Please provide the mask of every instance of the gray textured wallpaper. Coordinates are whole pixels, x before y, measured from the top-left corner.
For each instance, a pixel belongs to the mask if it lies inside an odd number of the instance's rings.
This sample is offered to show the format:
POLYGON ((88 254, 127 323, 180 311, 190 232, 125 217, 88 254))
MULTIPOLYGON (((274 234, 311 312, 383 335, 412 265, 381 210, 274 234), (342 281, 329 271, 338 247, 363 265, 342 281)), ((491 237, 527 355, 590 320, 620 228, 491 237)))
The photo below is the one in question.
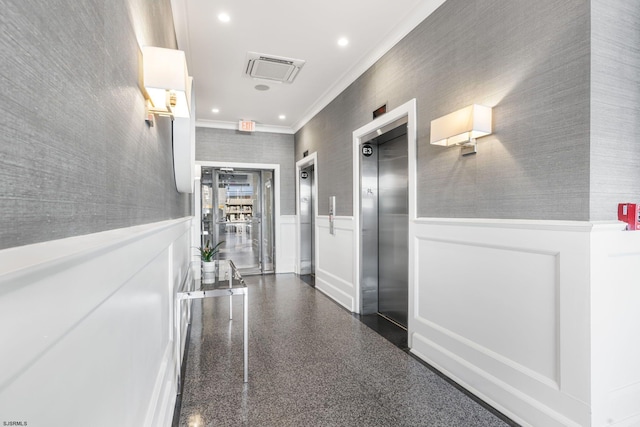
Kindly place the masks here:
POLYGON ((0 116, 0 249, 190 215, 190 196, 176 193, 173 175, 170 120, 159 119, 155 128, 148 128, 144 121, 144 101, 138 86, 138 43, 172 48, 176 46, 169 0, 149 2, 144 0, 94 0, 74 1, 0 0, 0 51, 0 83, 3 93, 0 116))
MULTIPOLYGON (((304 150, 318 151, 319 175, 319 201, 336 194, 338 215, 352 215, 352 132, 372 120, 371 112, 385 102, 390 110, 414 98, 418 100, 418 215, 422 217, 445 217, 589 220, 590 162, 589 140, 590 116, 590 2, 586 0, 507 1, 503 0, 448 0, 296 134, 296 160, 300 159, 304 150), (461 158, 457 149, 429 145, 430 121, 473 103, 493 106, 494 134, 478 140, 478 155, 461 158)), ((326 204, 320 204, 320 214, 328 214, 326 204)))
POLYGON ((617 204, 621 202, 640 203, 640 5, 637 1, 619 0, 592 0, 592 71, 591 104, 592 108, 591 151, 591 217, 596 220, 609 219, 617 212, 617 204))
POLYGON ((280 210, 281 215, 295 215, 295 180, 294 139, 293 135, 261 132, 251 133, 246 133, 230 130, 199 127, 196 130, 196 161, 205 161, 232 162, 280 164, 280 195, 281 199, 280 210))

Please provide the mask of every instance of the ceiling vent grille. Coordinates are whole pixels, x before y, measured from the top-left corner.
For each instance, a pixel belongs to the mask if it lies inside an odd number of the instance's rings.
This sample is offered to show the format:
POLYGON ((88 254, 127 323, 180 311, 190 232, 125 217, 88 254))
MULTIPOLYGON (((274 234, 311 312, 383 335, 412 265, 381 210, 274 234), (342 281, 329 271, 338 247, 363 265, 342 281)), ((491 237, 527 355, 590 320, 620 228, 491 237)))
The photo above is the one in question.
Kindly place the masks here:
POLYGON ((245 74, 253 78, 288 83, 292 83, 298 74, 299 71, 306 62, 302 60, 280 57, 252 52, 248 52, 245 70, 245 74))

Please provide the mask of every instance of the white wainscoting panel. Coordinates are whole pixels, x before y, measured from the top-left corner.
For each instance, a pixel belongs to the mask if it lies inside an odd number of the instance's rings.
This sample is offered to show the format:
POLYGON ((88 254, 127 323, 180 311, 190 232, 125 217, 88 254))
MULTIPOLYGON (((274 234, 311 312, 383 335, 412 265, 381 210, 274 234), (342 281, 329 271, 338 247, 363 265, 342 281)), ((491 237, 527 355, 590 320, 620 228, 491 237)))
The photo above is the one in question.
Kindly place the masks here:
POLYGON ((296 215, 281 215, 279 219, 280 223, 280 233, 276 247, 276 273, 291 273, 295 271, 296 255, 296 215))
MULTIPOLYGON (((640 309, 640 233, 622 231, 619 223, 602 224, 586 222, 459 219, 417 219, 410 223, 409 341, 412 352, 523 426, 628 427, 640 425, 640 309)), ((318 261, 316 287, 352 312, 357 312, 356 265, 356 242, 353 218, 336 218, 335 235, 329 234, 328 216, 318 217, 316 228, 318 261)))
POLYGON ((522 247, 497 247, 490 243, 481 245, 459 242, 418 238, 418 252, 420 259, 419 284, 416 316, 422 321, 450 336, 465 340, 466 344, 473 345, 476 350, 498 356, 505 362, 523 369, 552 387, 558 387, 557 357, 558 349, 558 284, 556 278, 559 266, 557 254, 532 251, 522 247), (491 278, 484 282, 478 278, 491 278))
POLYGON ((591 225, 587 223, 473 220, 421 220, 412 223, 413 273, 412 305, 409 324, 412 352, 437 368, 475 394, 524 425, 541 426, 586 426, 590 421, 589 400, 589 244, 591 225))
POLYGON ((191 248, 191 218, 187 218, 31 245, 0 251, 0 341, 3 347, 0 377, 0 413, 5 421, 26 421, 29 425, 64 426, 87 423, 98 426, 171 426, 176 393, 173 336, 173 305, 175 290, 182 282, 189 269, 191 248))
POLYGON ((350 311, 355 313, 357 299, 355 294, 354 277, 355 273, 354 258, 354 222, 352 217, 335 217, 334 227, 335 231, 333 235, 329 233, 329 216, 317 216, 316 221, 316 288, 330 297, 350 311))
POLYGON ((593 410, 593 426, 608 426, 623 427, 640 426, 640 231, 620 231, 620 227, 601 227, 592 233, 591 246, 592 278, 591 282, 592 314, 591 346, 593 410))

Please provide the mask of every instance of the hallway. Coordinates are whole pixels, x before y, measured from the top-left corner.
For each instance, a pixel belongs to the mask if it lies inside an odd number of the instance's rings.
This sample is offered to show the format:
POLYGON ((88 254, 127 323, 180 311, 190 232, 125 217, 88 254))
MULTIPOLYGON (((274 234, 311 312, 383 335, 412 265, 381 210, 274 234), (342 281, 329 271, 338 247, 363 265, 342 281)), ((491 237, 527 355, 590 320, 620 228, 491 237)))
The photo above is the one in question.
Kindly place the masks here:
POLYGON ((194 302, 190 340, 188 344, 186 372, 179 419, 174 421, 174 426, 418 426, 504 426, 509 425, 413 358, 370 329, 349 313, 292 274, 247 277, 245 281, 249 287, 249 384, 242 383, 242 297, 234 297, 234 321, 228 321, 228 299, 214 298, 194 302))

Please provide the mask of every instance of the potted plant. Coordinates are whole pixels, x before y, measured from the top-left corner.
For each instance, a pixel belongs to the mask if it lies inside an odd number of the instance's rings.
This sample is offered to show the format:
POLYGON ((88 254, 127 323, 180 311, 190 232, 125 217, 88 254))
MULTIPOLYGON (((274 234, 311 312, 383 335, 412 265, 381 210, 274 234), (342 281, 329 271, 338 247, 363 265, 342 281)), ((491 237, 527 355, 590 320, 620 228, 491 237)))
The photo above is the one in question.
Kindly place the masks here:
POLYGON ((200 247, 196 248, 200 251, 203 271, 207 273, 214 272, 215 268, 214 258, 217 253, 219 253, 220 247, 225 241, 222 241, 212 247, 210 246, 211 242, 207 241, 204 247, 200 247))

